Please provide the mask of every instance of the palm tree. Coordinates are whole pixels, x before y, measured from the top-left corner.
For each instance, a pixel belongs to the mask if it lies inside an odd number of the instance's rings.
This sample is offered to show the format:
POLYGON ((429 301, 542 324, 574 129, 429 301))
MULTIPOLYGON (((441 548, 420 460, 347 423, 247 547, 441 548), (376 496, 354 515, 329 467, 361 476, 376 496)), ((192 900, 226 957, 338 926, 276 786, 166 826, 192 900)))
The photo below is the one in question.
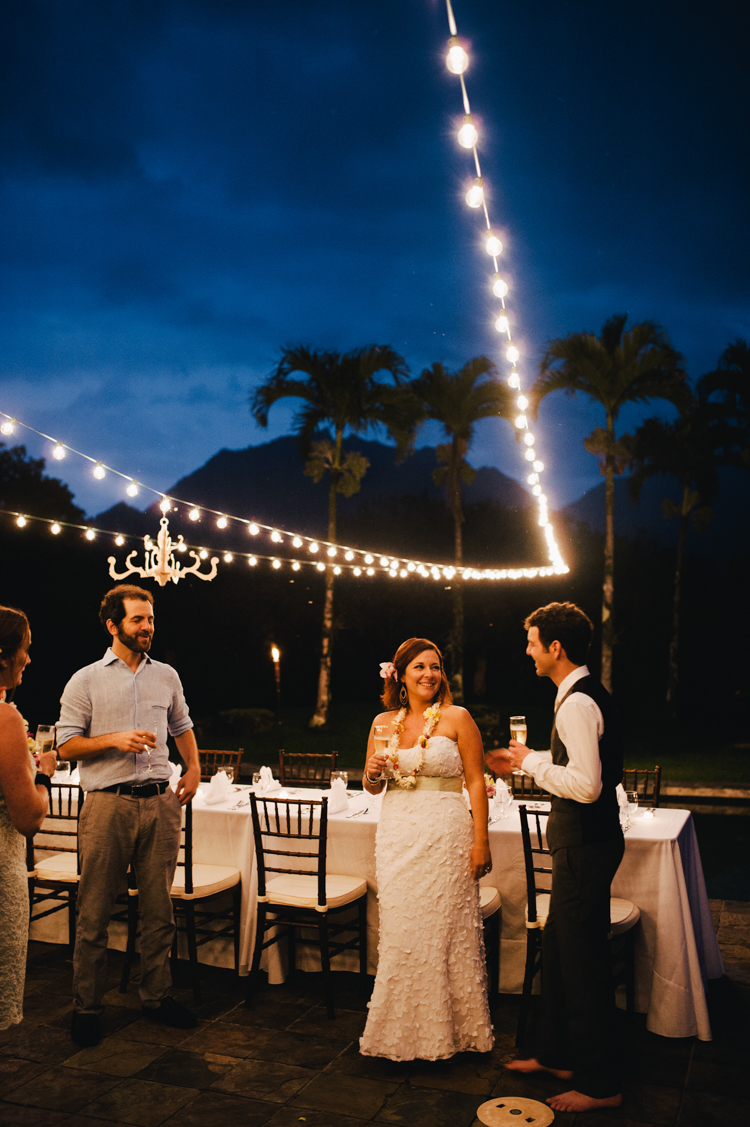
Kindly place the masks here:
POLYGON ((631 445, 633 473, 628 482, 631 495, 637 504, 644 481, 656 475, 676 476, 682 488, 681 504, 677 505, 669 498, 662 500, 664 517, 680 516, 674 579, 671 635, 666 699, 671 718, 676 719, 678 705, 681 592, 686 540, 691 522, 695 531, 704 532, 713 517, 712 502, 718 490, 717 469, 723 459, 717 451, 721 438, 718 427, 722 424, 715 409, 691 395, 676 421, 670 423, 658 418, 648 418, 635 432, 631 445))
POLYGON ((726 463, 739 465, 750 471, 750 347, 747 341, 739 338, 727 346, 719 360, 717 369, 701 377, 698 386, 701 399, 720 408, 719 414, 723 420, 731 421, 734 425, 729 428, 723 426, 721 438, 725 444, 726 463))
POLYGON ((590 332, 573 333, 549 342, 531 393, 535 408, 548 393, 563 389, 571 398, 578 392, 583 392, 605 409, 606 428, 596 428, 585 442, 586 448, 600 457, 605 478, 606 522, 603 587, 601 680, 609 691, 612 686, 612 652, 615 634, 613 617, 614 595, 614 476, 623 470, 628 458, 628 446, 617 442, 614 425, 624 404, 661 398, 680 405, 685 397, 687 386, 682 357, 672 346, 664 330, 652 321, 639 322, 626 332, 627 313, 610 317, 605 323, 599 337, 590 332))
MULTIPOLYGON (((494 363, 484 355, 469 360, 458 372, 449 372, 439 361, 424 370, 411 386, 419 405, 419 414, 423 420, 434 420, 441 423, 449 441, 436 447, 436 457, 440 465, 432 472, 435 484, 445 486, 447 506, 454 519, 454 556, 456 568, 461 568, 463 561, 462 526, 464 521, 461 499, 461 482, 472 484, 477 472, 466 462, 466 455, 473 436, 475 424, 484 417, 503 417, 509 420, 514 412, 512 394, 506 385, 499 383, 494 363)), ((457 703, 463 703, 464 612, 463 603, 463 582, 459 573, 452 582, 453 612, 453 627, 447 649, 451 660, 451 691, 457 703)))
MULTIPOLYGON (((379 424, 386 425, 402 453, 408 446, 412 431, 398 407, 398 393, 408 369, 403 358, 389 346, 369 346, 342 354, 331 350, 314 350, 302 345, 284 347, 278 364, 263 384, 250 395, 252 416, 263 427, 267 426, 270 407, 282 398, 297 398, 303 401, 294 423, 306 463, 304 472, 318 482, 329 472, 328 521, 328 541, 336 543, 337 495, 351 496, 357 492, 369 464, 366 458, 358 452, 343 453, 342 446, 345 429, 361 434, 379 424), (314 441, 317 432, 330 427, 335 437, 314 441), (380 383, 375 377, 382 372, 390 373, 394 384, 380 383), (305 378, 291 378, 298 372, 305 378)), ((330 682, 333 633, 334 578, 333 565, 326 568, 326 580, 320 664, 316 709, 309 726, 320 727, 326 724, 330 700, 330 682)))

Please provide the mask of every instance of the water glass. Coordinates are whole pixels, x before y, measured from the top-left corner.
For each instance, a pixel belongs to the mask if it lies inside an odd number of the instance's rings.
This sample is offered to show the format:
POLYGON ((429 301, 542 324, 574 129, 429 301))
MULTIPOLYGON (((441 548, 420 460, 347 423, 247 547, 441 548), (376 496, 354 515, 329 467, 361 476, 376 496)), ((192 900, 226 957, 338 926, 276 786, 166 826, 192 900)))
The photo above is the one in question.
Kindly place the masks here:
POLYGON ((235 767, 232 765, 223 765, 218 769, 225 774, 230 784, 234 783, 235 777, 235 767))
POLYGON ((639 795, 637 791, 627 791, 626 795, 628 802, 628 813, 631 819, 634 818, 637 813, 638 807, 639 795))
POLYGON ((252 782, 253 788, 257 789, 259 787, 261 780, 261 775, 260 771, 254 771, 252 777, 252 782))

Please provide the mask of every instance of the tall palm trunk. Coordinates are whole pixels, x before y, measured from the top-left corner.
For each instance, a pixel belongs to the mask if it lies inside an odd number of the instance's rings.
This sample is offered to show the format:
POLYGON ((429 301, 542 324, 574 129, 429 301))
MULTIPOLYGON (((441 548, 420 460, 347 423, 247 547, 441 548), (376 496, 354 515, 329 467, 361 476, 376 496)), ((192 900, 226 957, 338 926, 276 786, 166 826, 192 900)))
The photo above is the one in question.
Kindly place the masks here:
POLYGON ((613 605, 614 601, 614 511, 615 489, 615 443, 614 420, 612 412, 608 410, 606 420, 608 441, 605 459, 605 488, 606 522, 604 556, 602 623, 601 682, 608 691, 612 692, 612 660, 614 637, 613 605))
POLYGON ((683 484, 683 492, 674 581, 672 624, 672 634, 669 652, 668 681, 666 699, 669 713, 672 719, 676 719, 678 708, 679 666, 679 638, 681 587, 686 539, 689 525, 689 514, 695 499, 688 484, 683 484))
MULTIPOLYGON (((464 700, 464 632, 465 628, 463 594, 463 579, 458 573, 452 584, 453 624, 450 646, 452 661, 451 691, 455 703, 461 705, 464 700)), ((464 453, 464 444, 454 435, 452 441, 449 475, 450 505, 454 520, 454 557, 457 573, 463 562, 462 527, 464 520, 461 502, 460 469, 464 453)))
MULTIPOLYGON (((325 592, 322 630, 321 651, 316 708, 315 713, 308 724, 312 728, 323 727, 327 722, 327 716, 330 705, 330 687, 333 633, 334 581, 333 567, 328 566, 325 575, 325 592)), ((336 540, 337 506, 337 488, 340 477, 343 431, 337 427, 335 451, 330 470, 329 502, 328 509, 328 540, 333 544, 336 540)))

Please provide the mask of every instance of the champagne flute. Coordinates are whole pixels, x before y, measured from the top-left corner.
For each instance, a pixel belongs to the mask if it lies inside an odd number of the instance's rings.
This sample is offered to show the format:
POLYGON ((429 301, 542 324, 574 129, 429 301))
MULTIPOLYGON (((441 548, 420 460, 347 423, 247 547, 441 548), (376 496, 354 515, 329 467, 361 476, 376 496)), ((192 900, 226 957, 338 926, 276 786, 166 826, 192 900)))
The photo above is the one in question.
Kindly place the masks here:
POLYGON ((387 753, 390 740, 389 725, 384 724, 374 726, 374 741, 376 753, 387 753))
MULTIPOLYGON (((148 759, 147 772, 151 773, 153 769, 152 762, 152 749, 150 745, 145 745, 145 749, 147 753, 148 759)), ((158 739, 158 730, 154 724, 149 725, 144 729, 151 733, 154 737, 158 739)))
POLYGON ((35 739, 37 753, 40 755, 53 750, 55 739, 55 726, 45 725, 40 725, 37 727, 35 739))
POLYGON ((510 716, 510 728, 511 738, 525 745, 527 741, 527 724, 526 717, 522 715, 510 716))

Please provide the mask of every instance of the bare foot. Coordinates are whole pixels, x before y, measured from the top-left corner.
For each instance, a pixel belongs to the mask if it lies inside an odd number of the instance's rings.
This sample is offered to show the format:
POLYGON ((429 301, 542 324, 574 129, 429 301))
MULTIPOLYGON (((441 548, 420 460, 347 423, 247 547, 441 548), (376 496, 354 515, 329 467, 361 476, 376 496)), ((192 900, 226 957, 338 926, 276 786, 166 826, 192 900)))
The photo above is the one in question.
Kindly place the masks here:
POLYGON ((622 1095, 618 1094, 607 1098, 597 1099, 574 1090, 547 1099, 547 1103, 556 1111, 564 1112, 584 1112, 609 1107, 619 1107, 622 1103, 622 1095))
POLYGON ((541 1071, 547 1072, 562 1080, 570 1080, 573 1076, 573 1072, 564 1070, 553 1069, 543 1065, 534 1058, 523 1060, 514 1060, 508 1063, 505 1067, 510 1070, 526 1073, 541 1071))

